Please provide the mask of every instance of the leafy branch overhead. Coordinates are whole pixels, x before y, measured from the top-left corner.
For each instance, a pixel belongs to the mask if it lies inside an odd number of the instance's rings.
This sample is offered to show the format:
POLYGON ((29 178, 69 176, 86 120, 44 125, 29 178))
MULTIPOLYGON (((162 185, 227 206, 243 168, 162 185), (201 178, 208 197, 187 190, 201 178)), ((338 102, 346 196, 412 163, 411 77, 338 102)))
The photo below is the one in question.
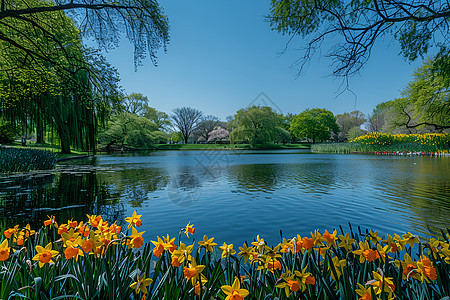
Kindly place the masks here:
POLYGON ((289 43, 297 36, 307 40, 303 50, 303 54, 297 62, 301 70, 304 66, 320 48, 324 42, 333 45, 328 51, 326 56, 331 58, 334 66, 333 75, 346 77, 356 74, 369 59, 374 45, 379 40, 386 37, 392 37, 400 43, 401 53, 405 59, 412 61, 427 53, 432 46, 437 46, 440 52, 446 52, 445 48, 450 40, 449 20, 450 16, 450 7, 448 1, 417 0, 406 1, 390 0, 355 0, 351 1, 335 0, 318 1, 314 0, 272 0, 271 10, 267 18, 272 29, 290 36, 289 43))
POLYGON ((106 50, 116 46, 123 35, 134 45, 135 68, 148 54, 155 65, 156 63, 156 52, 161 46, 165 47, 169 40, 168 32, 169 28, 167 18, 156 1, 120 0, 112 2, 100 0, 90 1, 86 0, 54 1, 28 0, 1 0, 0 15, 0 40, 2 48, 11 48, 21 55, 23 65, 33 60, 42 60, 53 66, 57 65, 61 62, 53 55, 56 47, 59 52, 63 52, 70 62, 73 57, 67 48, 72 42, 62 39, 65 35, 65 28, 73 32, 72 25, 67 22, 61 22, 66 18, 66 13, 70 16, 84 37, 93 38, 97 43, 100 49, 106 50), (24 32, 33 33, 30 35, 23 34, 24 32), (59 26, 58 30, 52 29, 59 26))

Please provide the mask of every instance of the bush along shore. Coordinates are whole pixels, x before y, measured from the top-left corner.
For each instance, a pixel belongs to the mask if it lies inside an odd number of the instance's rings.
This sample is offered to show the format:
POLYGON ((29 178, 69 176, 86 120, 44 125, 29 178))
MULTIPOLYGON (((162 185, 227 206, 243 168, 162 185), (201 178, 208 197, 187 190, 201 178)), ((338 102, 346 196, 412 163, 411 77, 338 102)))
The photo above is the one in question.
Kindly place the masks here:
POLYGON ((332 143, 316 144, 311 146, 311 152, 336 153, 353 153, 357 152, 364 153, 389 154, 405 155, 430 155, 449 156, 450 150, 450 134, 446 133, 409 134, 388 134, 375 132, 372 132, 348 142, 344 143, 332 143))
POLYGON ((449 233, 442 232, 442 237, 425 240, 410 233, 381 236, 375 231, 353 232, 351 227, 346 233, 340 226, 340 231, 311 232, 310 236, 296 236, 289 239, 283 238, 278 245, 269 246, 259 234, 250 244, 246 242, 240 247, 225 243, 218 245, 212 237, 204 236, 194 243, 194 237, 200 233, 190 223, 181 229, 177 238, 167 236, 157 237, 149 243, 144 241, 143 233, 138 230, 142 223, 141 216, 134 212, 132 216, 125 219, 126 228, 104 221, 100 215, 88 215, 85 222, 71 220, 59 225, 53 216, 44 221, 44 226, 35 232, 29 225, 22 228, 18 225, 3 230, 0 245, 0 299, 8 299, 21 297, 25 299, 171 299, 336 299, 440 299, 450 295, 450 265, 449 233))

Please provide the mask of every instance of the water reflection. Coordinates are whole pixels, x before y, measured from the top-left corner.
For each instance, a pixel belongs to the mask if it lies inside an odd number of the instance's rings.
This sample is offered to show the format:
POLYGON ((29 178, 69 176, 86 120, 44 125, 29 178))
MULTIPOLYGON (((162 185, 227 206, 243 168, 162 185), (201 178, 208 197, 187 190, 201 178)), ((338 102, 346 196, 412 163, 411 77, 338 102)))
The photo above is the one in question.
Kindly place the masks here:
POLYGON ((0 198, 1 203, 0 208, 0 217, 10 226, 14 224, 20 224, 24 225, 28 223, 36 227, 40 226, 43 220, 47 219, 47 215, 53 215, 57 216, 59 220, 64 220, 73 219, 84 220, 87 214, 100 214, 104 216, 106 220, 123 220, 123 216, 124 209, 123 204, 113 200, 118 198, 108 190, 107 184, 98 177, 95 172, 84 170, 75 170, 54 174, 49 173, 39 174, 29 174, 21 176, 3 177, 0 180, 1 191, 0 198))
POLYGON ((209 152, 196 151, 188 152, 168 152, 152 152, 147 155, 101 155, 93 159, 60 166, 55 172, 21 176, 0 177, 0 218, 12 223, 40 225, 47 215, 53 214, 63 221, 69 218, 85 220, 85 214, 103 214, 107 220, 123 219, 135 210, 141 212, 149 227, 141 230, 151 232, 152 236, 177 233, 180 227, 190 222, 214 235, 218 240, 239 243, 253 235, 260 234, 268 240, 278 241, 280 228, 289 236, 297 233, 309 234, 310 230, 317 228, 330 230, 348 222, 385 233, 410 231, 427 235, 449 226, 450 204, 450 159, 423 157, 383 157, 363 155, 341 155, 274 152, 275 153, 221 151, 209 152), (268 223, 266 216, 274 216, 268 223))
POLYGON ((336 163, 332 162, 293 164, 259 164, 233 165, 228 168, 227 179, 236 188, 236 192, 245 194, 257 192, 273 193, 279 189, 290 188, 295 188, 300 192, 321 194, 319 193, 327 193, 332 189, 336 189, 336 177, 340 175, 336 172, 336 163))
POLYGON ((138 167, 133 165, 126 167, 115 167, 113 171, 103 172, 99 175, 104 181, 108 183, 108 190, 115 191, 116 197, 115 201, 121 201, 129 204, 131 207, 136 208, 142 207, 143 204, 151 198, 151 193, 165 188, 169 181, 169 176, 167 171, 160 168, 150 168, 146 166, 138 167))
POLYGON ((237 188, 237 192, 246 194, 247 193, 259 192, 272 193, 276 190, 277 184, 281 182, 280 177, 283 176, 281 166, 272 164, 253 164, 251 165, 234 165, 229 167, 227 180, 237 188))
POLYGON ((450 212, 450 203, 449 199, 450 191, 449 160, 444 158, 436 158, 420 157, 412 160, 393 160, 389 162, 393 165, 393 168, 386 170, 380 168, 378 173, 372 174, 376 176, 373 183, 385 196, 383 199, 395 212, 403 216, 411 224, 412 230, 428 235, 440 235, 440 230, 450 226, 448 219, 450 212))
POLYGON ((187 167, 182 167, 171 177, 167 190, 168 197, 176 206, 183 207, 187 207, 195 205, 199 200, 201 194, 202 186, 202 182, 205 178, 204 174, 200 173, 198 169, 194 169, 187 167))

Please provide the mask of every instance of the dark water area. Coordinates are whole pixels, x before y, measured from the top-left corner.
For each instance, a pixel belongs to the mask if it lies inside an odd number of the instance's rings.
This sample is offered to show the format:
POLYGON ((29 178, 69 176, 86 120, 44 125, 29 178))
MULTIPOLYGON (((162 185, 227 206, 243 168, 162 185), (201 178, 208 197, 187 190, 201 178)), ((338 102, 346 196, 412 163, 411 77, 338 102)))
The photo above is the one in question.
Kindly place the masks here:
POLYGON ((66 223, 68 219, 86 220, 86 214, 101 214, 107 221, 122 220, 135 210, 142 215, 144 236, 148 240, 163 235, 178 236, 179 230, 189 222, 197 229, 194 237, 198 241, 206 234, 220 244, 224 242, 240 244, 254 239, 258 234, 271 243, 279 243, 281 230, 284 238, 292 238, 296 233, 305 236, 315 229, 332 230, 340 225, 347 229, 349 221, 354 228, 378 230, 381 234, 410 232, 429 237, 450 225, 448 219, 450 215, 450 159, 437 157, 404 157, 361 155, 316 154, 303 150, 273 150, 269 151, 160 151, 156 152, 100 155, 90 158, 63 162, 53 171, 0 177, 0 218, 10 226, 31 224, 34 228, 39 227, 48 215, 56 215, 58 223, 66 223))

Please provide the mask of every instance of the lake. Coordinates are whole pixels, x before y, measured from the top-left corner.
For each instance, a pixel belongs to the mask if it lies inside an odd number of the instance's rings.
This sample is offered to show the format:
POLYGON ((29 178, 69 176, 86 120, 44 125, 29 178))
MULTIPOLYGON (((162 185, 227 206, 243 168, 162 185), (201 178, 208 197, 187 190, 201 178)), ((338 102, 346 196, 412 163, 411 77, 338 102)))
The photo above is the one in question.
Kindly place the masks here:
POLYGON ((178 236, 179 230, 189 222, 196 228, 195 239, 200 240, 203 236, 214 237, 217 243, 235 243, 235 249, 245 241, 252 241, 258 234, 271 244, 279 243, 281 230, 284 238, 292 238, 296 233, 305 236, 315 229, 331 230, 341 225, 347 230, 349 221, 356 228, 377 230, 381 233, 404 233, 408 231, 424 236, 429 236, 449 226, 450 206, 450 158, 419 156, 412 157, 363 155, 318 154, 305 150, 281 150, 263 151, 229 150, 225 151, 160 151, 143 153, 101 154, 90 158, 61 162, 54 171, 37 172, 26 176, 0 176, 0 217, 10 225, 17 223, 24 225, 30 223, 37 227, 50 215, 56 215, 58 223, 66 223, 68 219, 86 220, 85 214, 102 214, 106 220, 124 219, 135 210, 142 215, 143 224, 139 231, 146 231, 144 236, 147 241, 162 235, 178 236))

